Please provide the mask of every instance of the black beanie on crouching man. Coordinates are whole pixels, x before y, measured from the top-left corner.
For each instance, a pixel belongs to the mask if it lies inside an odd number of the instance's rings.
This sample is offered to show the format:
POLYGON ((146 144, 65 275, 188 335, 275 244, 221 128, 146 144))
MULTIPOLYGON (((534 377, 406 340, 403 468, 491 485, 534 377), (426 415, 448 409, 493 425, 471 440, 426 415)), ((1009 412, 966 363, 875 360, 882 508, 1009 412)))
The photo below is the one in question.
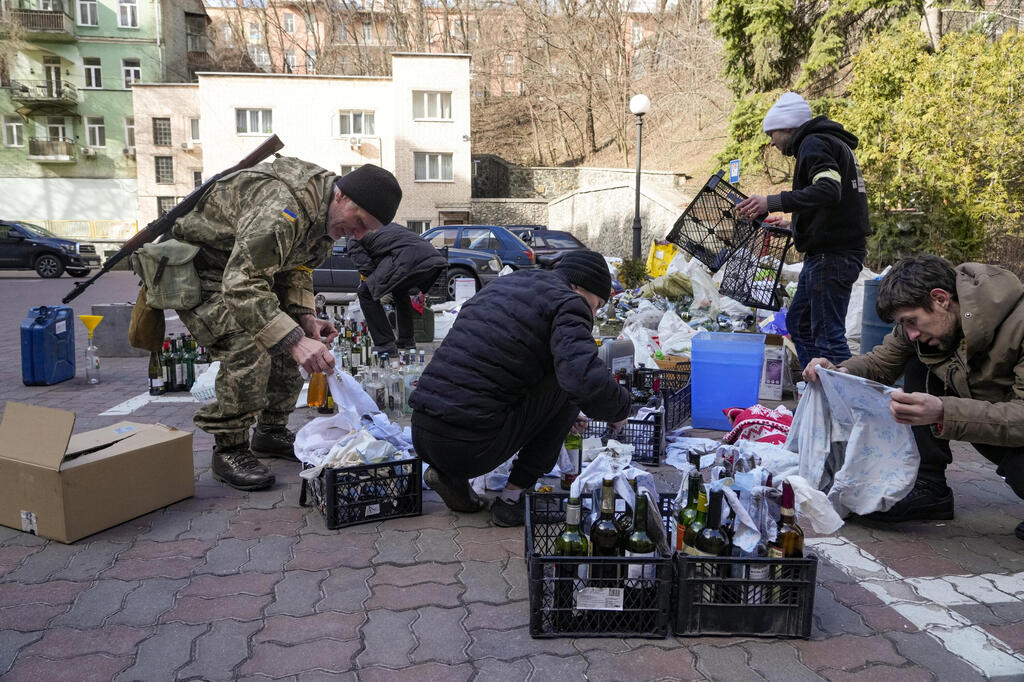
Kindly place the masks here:
POLYGON ((336 179, 334 185, 357 205, 385 225, 392 222, 402 198, 402 191, 394 175, 381 167, 371 164, 365 164, 345 175, 336 179))
POLYGON ((571 251, 565 254, 555 267, 556 271, 561 273, 571 284, 575 284, 599 297, 603 301, 607 301, 611 291, 611 277, 606 261, 600 253, 594 251, 581 249, 571 251))

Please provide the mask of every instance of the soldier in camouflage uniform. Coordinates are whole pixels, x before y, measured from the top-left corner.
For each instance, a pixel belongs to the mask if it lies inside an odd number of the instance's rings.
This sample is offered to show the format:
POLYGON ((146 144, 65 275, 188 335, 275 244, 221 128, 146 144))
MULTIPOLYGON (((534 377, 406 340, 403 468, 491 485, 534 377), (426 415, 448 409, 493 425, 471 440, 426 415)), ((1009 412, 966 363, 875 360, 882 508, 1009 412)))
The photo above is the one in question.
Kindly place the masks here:
POLYGON ((215 437, 212 466, 213 477, 241 490, 257 490, 274 484, 274 475, 253 455, 294 458, 293 435, 286 426, 303 383, 297 366, 312 372, 332 371, 334 360, 326 345, 339 333, 329 322, 315 318, 311 271, 329 255, 334 241, 343 237, 358 238, 392 221, 402 195, 393 174, 369 163, 341 178, 322 168, 294 158, 282 157, 226 177, 212 186, 193 211, 176 221, 171 233, 176 239, 203 247, 195 260, 202 286, 201 303, 193 309, 178 311, 179 317, 199 343, 207 347, 213 360, 222 362, 216 381, 216 401, 200 409, 193 418, 197 426, 215 437), (250 446, 249 427, 257 421, 250 446))

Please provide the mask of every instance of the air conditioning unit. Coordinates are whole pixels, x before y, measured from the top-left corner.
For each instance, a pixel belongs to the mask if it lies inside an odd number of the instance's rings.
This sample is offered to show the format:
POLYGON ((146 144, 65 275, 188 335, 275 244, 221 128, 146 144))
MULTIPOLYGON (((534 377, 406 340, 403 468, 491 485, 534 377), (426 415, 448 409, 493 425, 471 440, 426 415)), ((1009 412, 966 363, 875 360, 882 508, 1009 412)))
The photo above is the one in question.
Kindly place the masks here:
POLYGON ((128 157, 134 159, 136 155, 136 151, 134 147, 125 147, 122 151, 123 154, 128 157))
POLYGON ((81 150, 82 155, 88 157, 96 157, 96 150, 90 147, 82 147, 81 150))
POLYGON ((194 142, 190 141, 185 141, 180 144, 181 149, 187 151, 192 151, 194 148, 194 142))
POLYGON ((362 142, 361 138, 353 136, 349 140, 350 147, 353 149, 357 149, 361 146, 362 142))

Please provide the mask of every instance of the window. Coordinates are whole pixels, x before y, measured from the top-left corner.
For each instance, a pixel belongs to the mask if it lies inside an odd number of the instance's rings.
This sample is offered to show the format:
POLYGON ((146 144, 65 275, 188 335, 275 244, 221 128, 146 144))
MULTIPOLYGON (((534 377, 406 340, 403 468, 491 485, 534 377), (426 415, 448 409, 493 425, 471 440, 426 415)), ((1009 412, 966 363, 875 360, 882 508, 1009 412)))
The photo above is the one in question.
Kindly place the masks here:
POLYGON ((386 41, 388 45, 397 45, 399 41, 398 40, 398 34, 397 29, 393 21, 389 21, 386 26, 386 41))
POLYGON ((375 135, 375 117, 373 112, 343 111, 339 113, 339 132, 341 136, 350 135, 364 135, 371 136, 375 135))
POLYGON ((138 28, 138 13, 137 0, 119 0, 119 27, 130 28, 138 28))
POLYGON ((4 116, 3 129, 4 145, 10 147, 20 147, 24 146, 23 123, 21 117, 11 116, 4 116))
POLYGON ((413 119, 430 119, 451 120, 451 92, 413 91, 413 119))
POLYGON ((190 137, 191 141, 196 142, 200 141, 200 118, 190 118, 190 137))
POLYGON ((83 59, 84 69, 84 87, 88 89, 98 89, 102 88, 101 63, 99 58, 91 57, 87 57, 83 59))
POLYGON ((631 29, 631 36, 633 47, 637 46, 642 42, 643 38, 643 32, 642 28, 639 24, 633 23, 631 29))
POLYGON ((233 30, 230 24, 223 24, 222 33, 222 37, 223 43, 227 46, 232 46, 234 43, 234 39, 233 30))
POLYGON ((458 231, 457 227, 439 229, 427 240, 435 247, 439 249, 446 246, 455 248, 457 243, 458 231))
POLYGON ((47 119, 47 139, 52 141, 57 140, 68 140, 70 137, 67 132, 66 122, 64 117, 56 116, 49 116, 47 119))
POLYGON ((430 220, 411 220, 407 222, 407 227, 412 231, 418 234, 421 234, 430 228, 430 220))
POLYGON ((305 29, 306 34, 311 36, 315 34, 316 25, 316 21, 314 17, 307 15, 304 17, 305 29))
POLYGON ((135 145, 135 128, 134 117, 125 117, 125 144, 128 149, 134 149, 135 145))
POLYGON ((343 176, 348 174, 361 166, 359 164, 355 165, 346 165, 342 164, 340 168, 340 175, 343 176))
POLYGON ((157 146, 170 146, 172 142, 171 127, 169 118, 152 118, 153 130, 153 144, 157 146))
POLYGON ((270 66, 271 62, 268 49, 264 46, 260 45, 250 47, 250 56, 256 66, 263 67, 265 68, 270 66))
POLYGON ((272 127, 272 113, 270 109, 236 109, 236 132, 240 134, 268 134, 273 132, 272 127))
POLYGON ((512 76, 514 72, 514 55, 506 55, 504 58, 504 71, 506 76, 512 76))
POLYGON ((91 147, 106 147, 105 132, 105 125, 103 117, 98 117, 86 116, 85 121, 87 144, 91 147))
POLYGON ((173 160, 171 156, 155 156, 155 176, 157 184, 173 184, 173 160))
POLYGON ((418 181, 453 181, 453 155, 449 153, 436 153, 414 152, 414 179, 418 181))
POLYGON ((122 59, 122 68, 124 80, 124 89, 130 89, 134 83, 142 81, 141 76, 141 67, 140 60, 136 59, 122 59))
POLYGON ((193 182, 195 188, 199 188, 203 183, 202 176, 202 172, 199 170, 193 170, 193 182))
POLYGON ((96 0, 78 0, 78 25, 85 26, 98 26, 97 11, 97 4, 96 0))
POLYGON ((250 22, 249 25, 249 43, 259 43, 262 39, 262 35, 261 28, 258 23, 250 22))
POLYGON ((467 248, 479 250, 496 250, 501 248, 501 243, 491 230, 487 228, 464 228, 460 244, 460 248, 467 248))
POLYGON ((158 217, 164 217, 176 204, 175 197, 171 196, 161 196, 157 198, 158 217))
POLYGON ((291 34, 295 31, 295 15, 291 13, 285 12, 283 15, 283 28, 284 32, 291 34))
POLYGON ((368 21, 364 21, 362 24, 361 30, 363 42, 366 44, 373 44, 373 29, 372 22, 368 21))
POLYGON ((291 49, 285 51, 284 57, 284 61, 286 68, 286 72, 291 73, 295 73, 297 64, 295 51, 291 49))
POLYGON ((306 73, 315 73, 315 67, 316 59, 314 51, 310 50, 305 53, 305 69, 306 73))

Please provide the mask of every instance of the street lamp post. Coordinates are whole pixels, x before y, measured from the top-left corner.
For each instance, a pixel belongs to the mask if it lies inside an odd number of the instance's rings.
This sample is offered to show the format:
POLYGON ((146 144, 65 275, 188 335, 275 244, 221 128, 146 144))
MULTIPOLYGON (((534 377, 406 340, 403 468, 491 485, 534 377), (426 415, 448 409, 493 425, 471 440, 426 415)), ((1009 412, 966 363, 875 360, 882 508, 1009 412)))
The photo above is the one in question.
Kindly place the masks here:
POLYGON ((650 109, 650 100, 645 94, 637 94, 631 98, 629 105, 630 110, 637 118, 636 174, 635 189, 635 207, 633 223, 633 230, 632 255, 633 259, 639 259, 641 255, 641 235, 640 202, 641 160, 642 133, 643 117, 650 109))

